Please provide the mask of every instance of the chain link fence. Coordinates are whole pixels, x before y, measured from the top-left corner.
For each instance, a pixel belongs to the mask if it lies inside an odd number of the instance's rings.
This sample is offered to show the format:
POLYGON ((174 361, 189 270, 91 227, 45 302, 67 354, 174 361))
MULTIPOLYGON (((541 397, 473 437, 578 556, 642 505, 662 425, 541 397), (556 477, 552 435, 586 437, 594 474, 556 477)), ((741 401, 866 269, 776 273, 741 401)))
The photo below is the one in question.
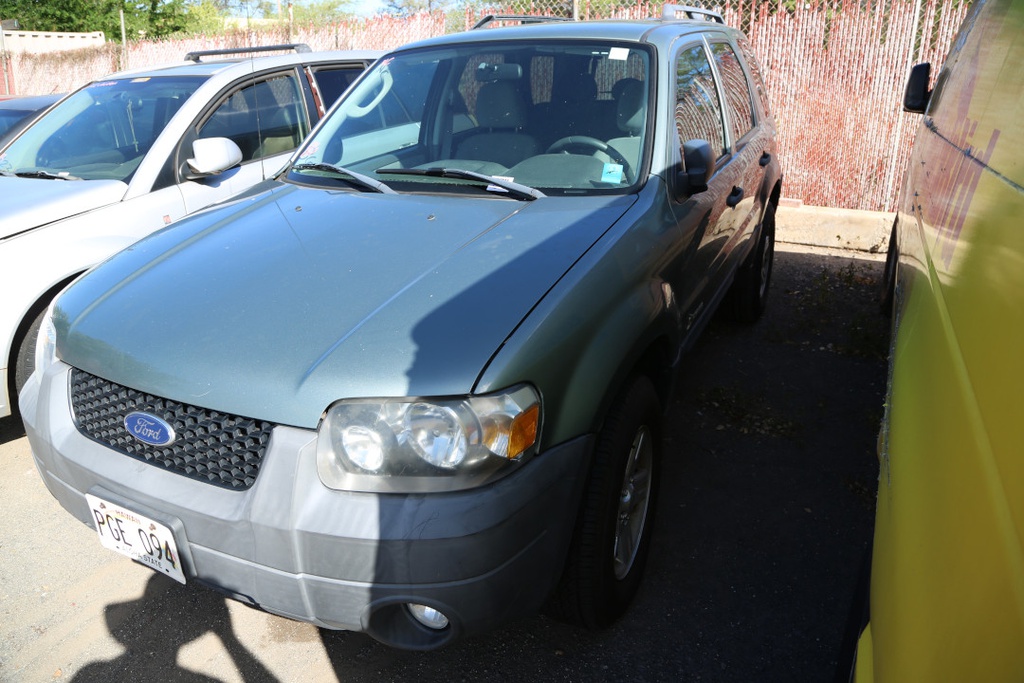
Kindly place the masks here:
MULTIPOLYGON (((918 116, 902 113, 902 90, 911 65, 922 61, 941 62, 967 9, 967 0, 726 0, 696 3, 722 14, 727 24, 740 27, 748 34, 759 57, 779 129, 785 196, 812 205, 885 211, 893 211, 918 116)), ((167 41, 130 41, 125 48, 115 44, 70 52, 39 55, 4 53, 6 93, 35 94, 66 91, 112 71, 181 61, 186 51, 303 42, 315 49, 389 49, 416 40, 471 28, 486 15, 542 15, 584 19, 660 17, 662 3, 636 2, 624 5, 608 0, 523 0, 502 5, 465 7, 460 10, 419 14, 402 18, 383 16, 322 26, 290 26, 283 23, 270 28, 167 41)))

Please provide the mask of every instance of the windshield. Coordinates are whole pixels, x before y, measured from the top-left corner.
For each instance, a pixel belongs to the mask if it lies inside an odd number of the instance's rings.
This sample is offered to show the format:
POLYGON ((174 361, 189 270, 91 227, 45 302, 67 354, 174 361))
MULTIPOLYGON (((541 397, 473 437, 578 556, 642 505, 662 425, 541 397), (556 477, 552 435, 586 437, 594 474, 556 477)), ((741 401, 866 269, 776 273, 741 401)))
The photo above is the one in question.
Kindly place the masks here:
POLYGON ((192 76, 124 79, 96 82, 73 94, 42 117, 10 145, 0 156, 0 172, 46 177, 50 175, 83 179, 114 179, 127 182, 159 134, 173 115, 206 78, 192 76))
POLYGON ((301 153, 289 176, 293 181, 324 184, 342 182, 325 169, 324 163, 373 178, 401 191, 486 189, 500 195, 525 198, 532 187, 546 195, 624 192, 636 182, 643 165, 649 94, 650 56, 645 47, 611 42, 496 41, 403 52, 380 61, 341 101, 301 153), (441 168, 468 173, 422 173, 427 169, 441 168))

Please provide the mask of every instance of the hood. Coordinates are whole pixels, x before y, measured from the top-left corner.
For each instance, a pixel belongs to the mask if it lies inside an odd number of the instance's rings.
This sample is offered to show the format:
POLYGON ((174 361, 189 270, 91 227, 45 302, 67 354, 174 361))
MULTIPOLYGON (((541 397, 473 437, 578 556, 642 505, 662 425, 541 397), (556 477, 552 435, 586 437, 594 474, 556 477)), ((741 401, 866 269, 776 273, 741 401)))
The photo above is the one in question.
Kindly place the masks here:
POLYGON ((527 201, 442 195, 392 195, 328 191, 285 185, 184 220, 134 245, 91 272, 62 296, 55 311, 59 356, 70 364, 107 379, 160 396, 203 407, 300 427, 316 427, 322 412, 336 400, 353 397, 461 395, 470 392, 483 368, 508 336, 563 274, 636 201, 634 196, 562 197, 527 201))
POLYGON ((3 210, 0 216, 0 238, 7 237, 72 216, 121 201, 127 190, 127 184, 116 180, 90 180, 86 181, 37 179, 36 178, 0 177, 0 195, 3 199, 3 210))

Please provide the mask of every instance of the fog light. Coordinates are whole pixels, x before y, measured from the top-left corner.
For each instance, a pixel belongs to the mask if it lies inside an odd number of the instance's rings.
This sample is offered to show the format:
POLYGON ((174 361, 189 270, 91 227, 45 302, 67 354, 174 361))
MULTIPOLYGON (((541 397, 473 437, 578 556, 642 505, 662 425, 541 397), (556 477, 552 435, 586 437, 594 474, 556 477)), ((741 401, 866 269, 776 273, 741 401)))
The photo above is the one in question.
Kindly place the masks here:
POLYGON ((444 614, 433 608, 425 605, 413 603, 409 603, 407 607, 410 613, 418 622, 427 627, 436 630, 441 630, 447 627, 449 623, 448 619, 444 614))

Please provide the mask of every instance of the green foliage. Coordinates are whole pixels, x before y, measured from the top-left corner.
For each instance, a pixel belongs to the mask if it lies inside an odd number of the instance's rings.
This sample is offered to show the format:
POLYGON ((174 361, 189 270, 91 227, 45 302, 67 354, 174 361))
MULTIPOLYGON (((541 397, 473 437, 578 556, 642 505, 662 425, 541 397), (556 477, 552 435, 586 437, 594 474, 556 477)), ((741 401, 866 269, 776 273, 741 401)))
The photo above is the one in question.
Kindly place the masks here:
POLYGON ((0 0, 0 19, 17 19, 23 30, 67 32, 82 32, 103 31, 108 40, 121 41, 121 10, 124 15, 125 33, 129 39, 166 37, 173 34, 202 32, 212 25, 213 18, 224 15, 224 4, 219 0, 45 0, 0 0))
POLYGON ((352 12, 353 0, 314 0, 313 2, 299 3, 293 3, 292 11, 294 24, 305 24, 324 25, 334 23, 350 16, 352 12))
POLYGON ((418 13, 423 12, 445 11, 453 4, 452 0, 385 0, 384 5, 384 12, 398 16, 407 16, 418 13))
POLYGON ((187 10, 187 33, 202 35, 209 35, 221 32, 224 28, 224 20, 226 13, 222 3, 217 0, 201 0, 190 5, 187 10))

